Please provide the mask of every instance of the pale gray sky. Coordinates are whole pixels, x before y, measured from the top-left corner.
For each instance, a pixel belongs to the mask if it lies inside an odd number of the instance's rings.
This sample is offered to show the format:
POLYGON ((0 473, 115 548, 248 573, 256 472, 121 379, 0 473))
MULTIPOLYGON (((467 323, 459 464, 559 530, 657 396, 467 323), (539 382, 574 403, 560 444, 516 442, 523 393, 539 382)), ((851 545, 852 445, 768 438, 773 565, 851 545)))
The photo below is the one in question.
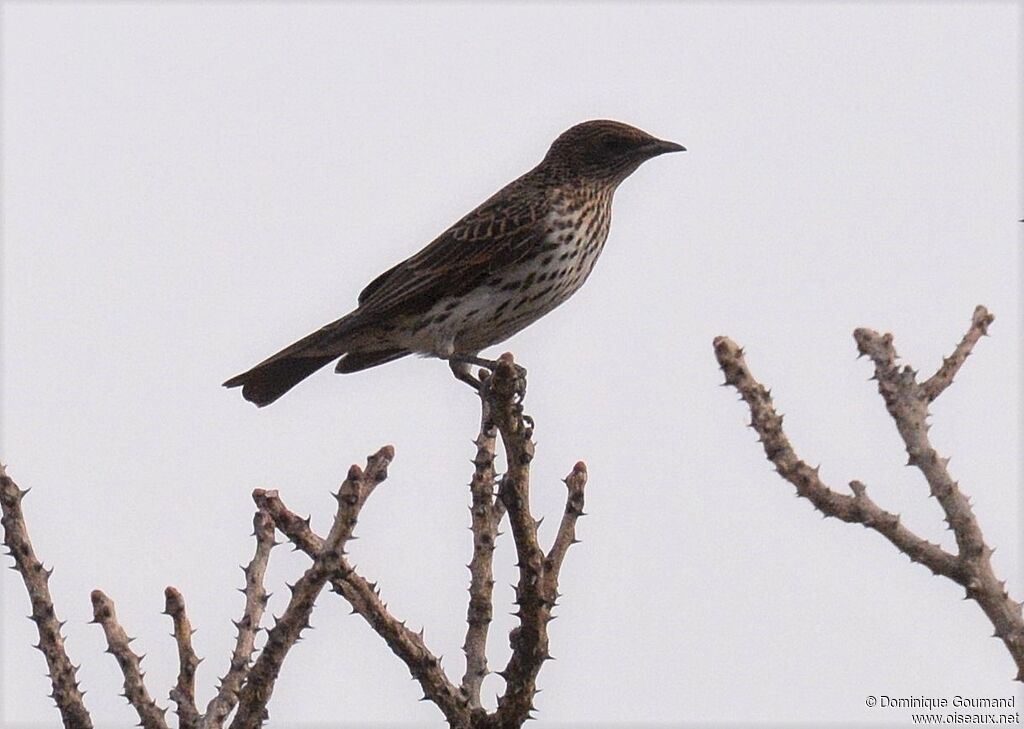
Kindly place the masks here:
MULTIPOLYGON (((998 320, 934 411, 933 438, 969 494, 1012 594, 1024 596, 1020 550, 1020 92, 1017 3, 847 4, 361 4, 3 3, 3 458, 30 497, 24 502, 37 552, 56 569, 51 586, 95 721, 114 727, 135 723, 99 628, 90 625, 89 590, 106 590, 147 661, 148 687, 163 705, 177 666, 162 594, 169 583, 183 591, 195 626, 202 701, 225 669, 241 604, 239 564, 251 557, 251 489, 268 486, 326 530, 344 471, 386 442, 397 446, 390 478, 363 510, 353 560, 460 677, 470 546, 467 505, 478 404, 440 361, 409 359, 349 377, 320 372, 273 406, 259 411, 218 383, 350 309, 361 287, 539 160, 556 134, 584 118, 616 118, 686 145, 690 151, 649 162, 618 190, 610 240, 592 277, 574 300, 489 354, 511 349, 531 371, 528 407, 537 423, 534 501, 549 540, 564 498, 560 480, 580 458, 590 465, 587 517, 565 565, 550 662, 540 674, 540 721, 909 721, 908 711, 865 708, 864 696, 1013 696, 1013 664, 977 606, 870 532, 821 518, 769 469, 733 391, 721 388, 710 341, 724 333, 746 346, 750 367, 772 389, 797 449, 836 489, 858 477, 882 504, 933 540, 951 541, 918 473, 903 467, 905 453, 850 335, 857 325, 894 331, 899 352, 923 372, 936 367, 966 328, 974 305, 987 304, 998 320)), ((375 634, 331 594, 318 601, 313 633, 290 654, 269 710, 277 722, 403 720, 440 727, 442 718, 375 634)), ((21 582, 3 572, 0 725, 56 721, 21 582)), ((502 539, 491 665, 505 664, 512 580, 511 538, 502 539)), ((306 561, 283 548, 274 552, 269 579, 275 613, 306 561)))

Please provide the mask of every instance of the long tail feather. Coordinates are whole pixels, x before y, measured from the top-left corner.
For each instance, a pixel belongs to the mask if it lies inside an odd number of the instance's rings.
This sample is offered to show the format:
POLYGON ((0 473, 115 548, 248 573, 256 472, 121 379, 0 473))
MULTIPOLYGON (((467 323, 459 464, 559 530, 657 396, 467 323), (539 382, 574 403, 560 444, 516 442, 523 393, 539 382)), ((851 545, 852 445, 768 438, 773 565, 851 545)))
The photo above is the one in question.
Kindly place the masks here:
POLYGON ((231 388, 241 386, 244 398, 260 407, 266 406, 280 397, 301 381, 335 359, 337 355, 323 355, 310 357, 296 356, 286 356, 276 359, 272 359, 226 381, 223 386, 231 388))

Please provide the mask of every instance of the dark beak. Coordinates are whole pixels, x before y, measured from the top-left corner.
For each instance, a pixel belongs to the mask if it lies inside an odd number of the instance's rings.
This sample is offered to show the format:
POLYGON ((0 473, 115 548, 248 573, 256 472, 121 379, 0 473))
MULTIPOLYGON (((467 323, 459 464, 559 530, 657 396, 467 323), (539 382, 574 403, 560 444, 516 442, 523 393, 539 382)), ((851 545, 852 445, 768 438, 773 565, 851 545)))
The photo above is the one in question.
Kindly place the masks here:
POLYGON ((687 151, 685 147, 677 143, 664 140, 655 140, 645 146, 650 157, 656 156, 667 153, 687 151))

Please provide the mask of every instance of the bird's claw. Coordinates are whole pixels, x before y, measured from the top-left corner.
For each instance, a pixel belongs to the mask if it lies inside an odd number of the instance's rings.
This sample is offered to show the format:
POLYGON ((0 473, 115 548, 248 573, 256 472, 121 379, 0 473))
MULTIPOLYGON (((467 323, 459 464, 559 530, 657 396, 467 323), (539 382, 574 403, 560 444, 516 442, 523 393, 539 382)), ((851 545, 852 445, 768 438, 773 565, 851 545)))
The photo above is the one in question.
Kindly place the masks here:
POLYGON ((502 365, 511 365, 515 373, 514 385, 517 402, 522 402, 526 393, 527 369, 519 364, 502 359, 498 360, 491 360, 468 355, 464 356, 453 356, 448 361, 451 369, 456 378, 468 384, 480 393, 483 383, 502 365), (482 368, 479 378, 473 376, 471 372, 471 366, 476 366, 482 368))

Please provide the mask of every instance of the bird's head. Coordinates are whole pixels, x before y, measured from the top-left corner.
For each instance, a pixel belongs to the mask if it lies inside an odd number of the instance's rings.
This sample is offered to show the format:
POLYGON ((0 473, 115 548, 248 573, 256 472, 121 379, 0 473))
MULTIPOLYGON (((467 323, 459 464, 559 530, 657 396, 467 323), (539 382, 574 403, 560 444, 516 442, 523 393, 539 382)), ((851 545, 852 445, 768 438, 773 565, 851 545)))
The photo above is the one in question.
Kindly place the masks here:
POLYGON ((648 159, 669 152, 686 151, 682 145, 656 138, 641 130, 623 123, 609 120, 594 120, 578 124, 563 132, 552 144, 542 164, 565 175, 607 184, 617 184, 626 178, 648 159))

